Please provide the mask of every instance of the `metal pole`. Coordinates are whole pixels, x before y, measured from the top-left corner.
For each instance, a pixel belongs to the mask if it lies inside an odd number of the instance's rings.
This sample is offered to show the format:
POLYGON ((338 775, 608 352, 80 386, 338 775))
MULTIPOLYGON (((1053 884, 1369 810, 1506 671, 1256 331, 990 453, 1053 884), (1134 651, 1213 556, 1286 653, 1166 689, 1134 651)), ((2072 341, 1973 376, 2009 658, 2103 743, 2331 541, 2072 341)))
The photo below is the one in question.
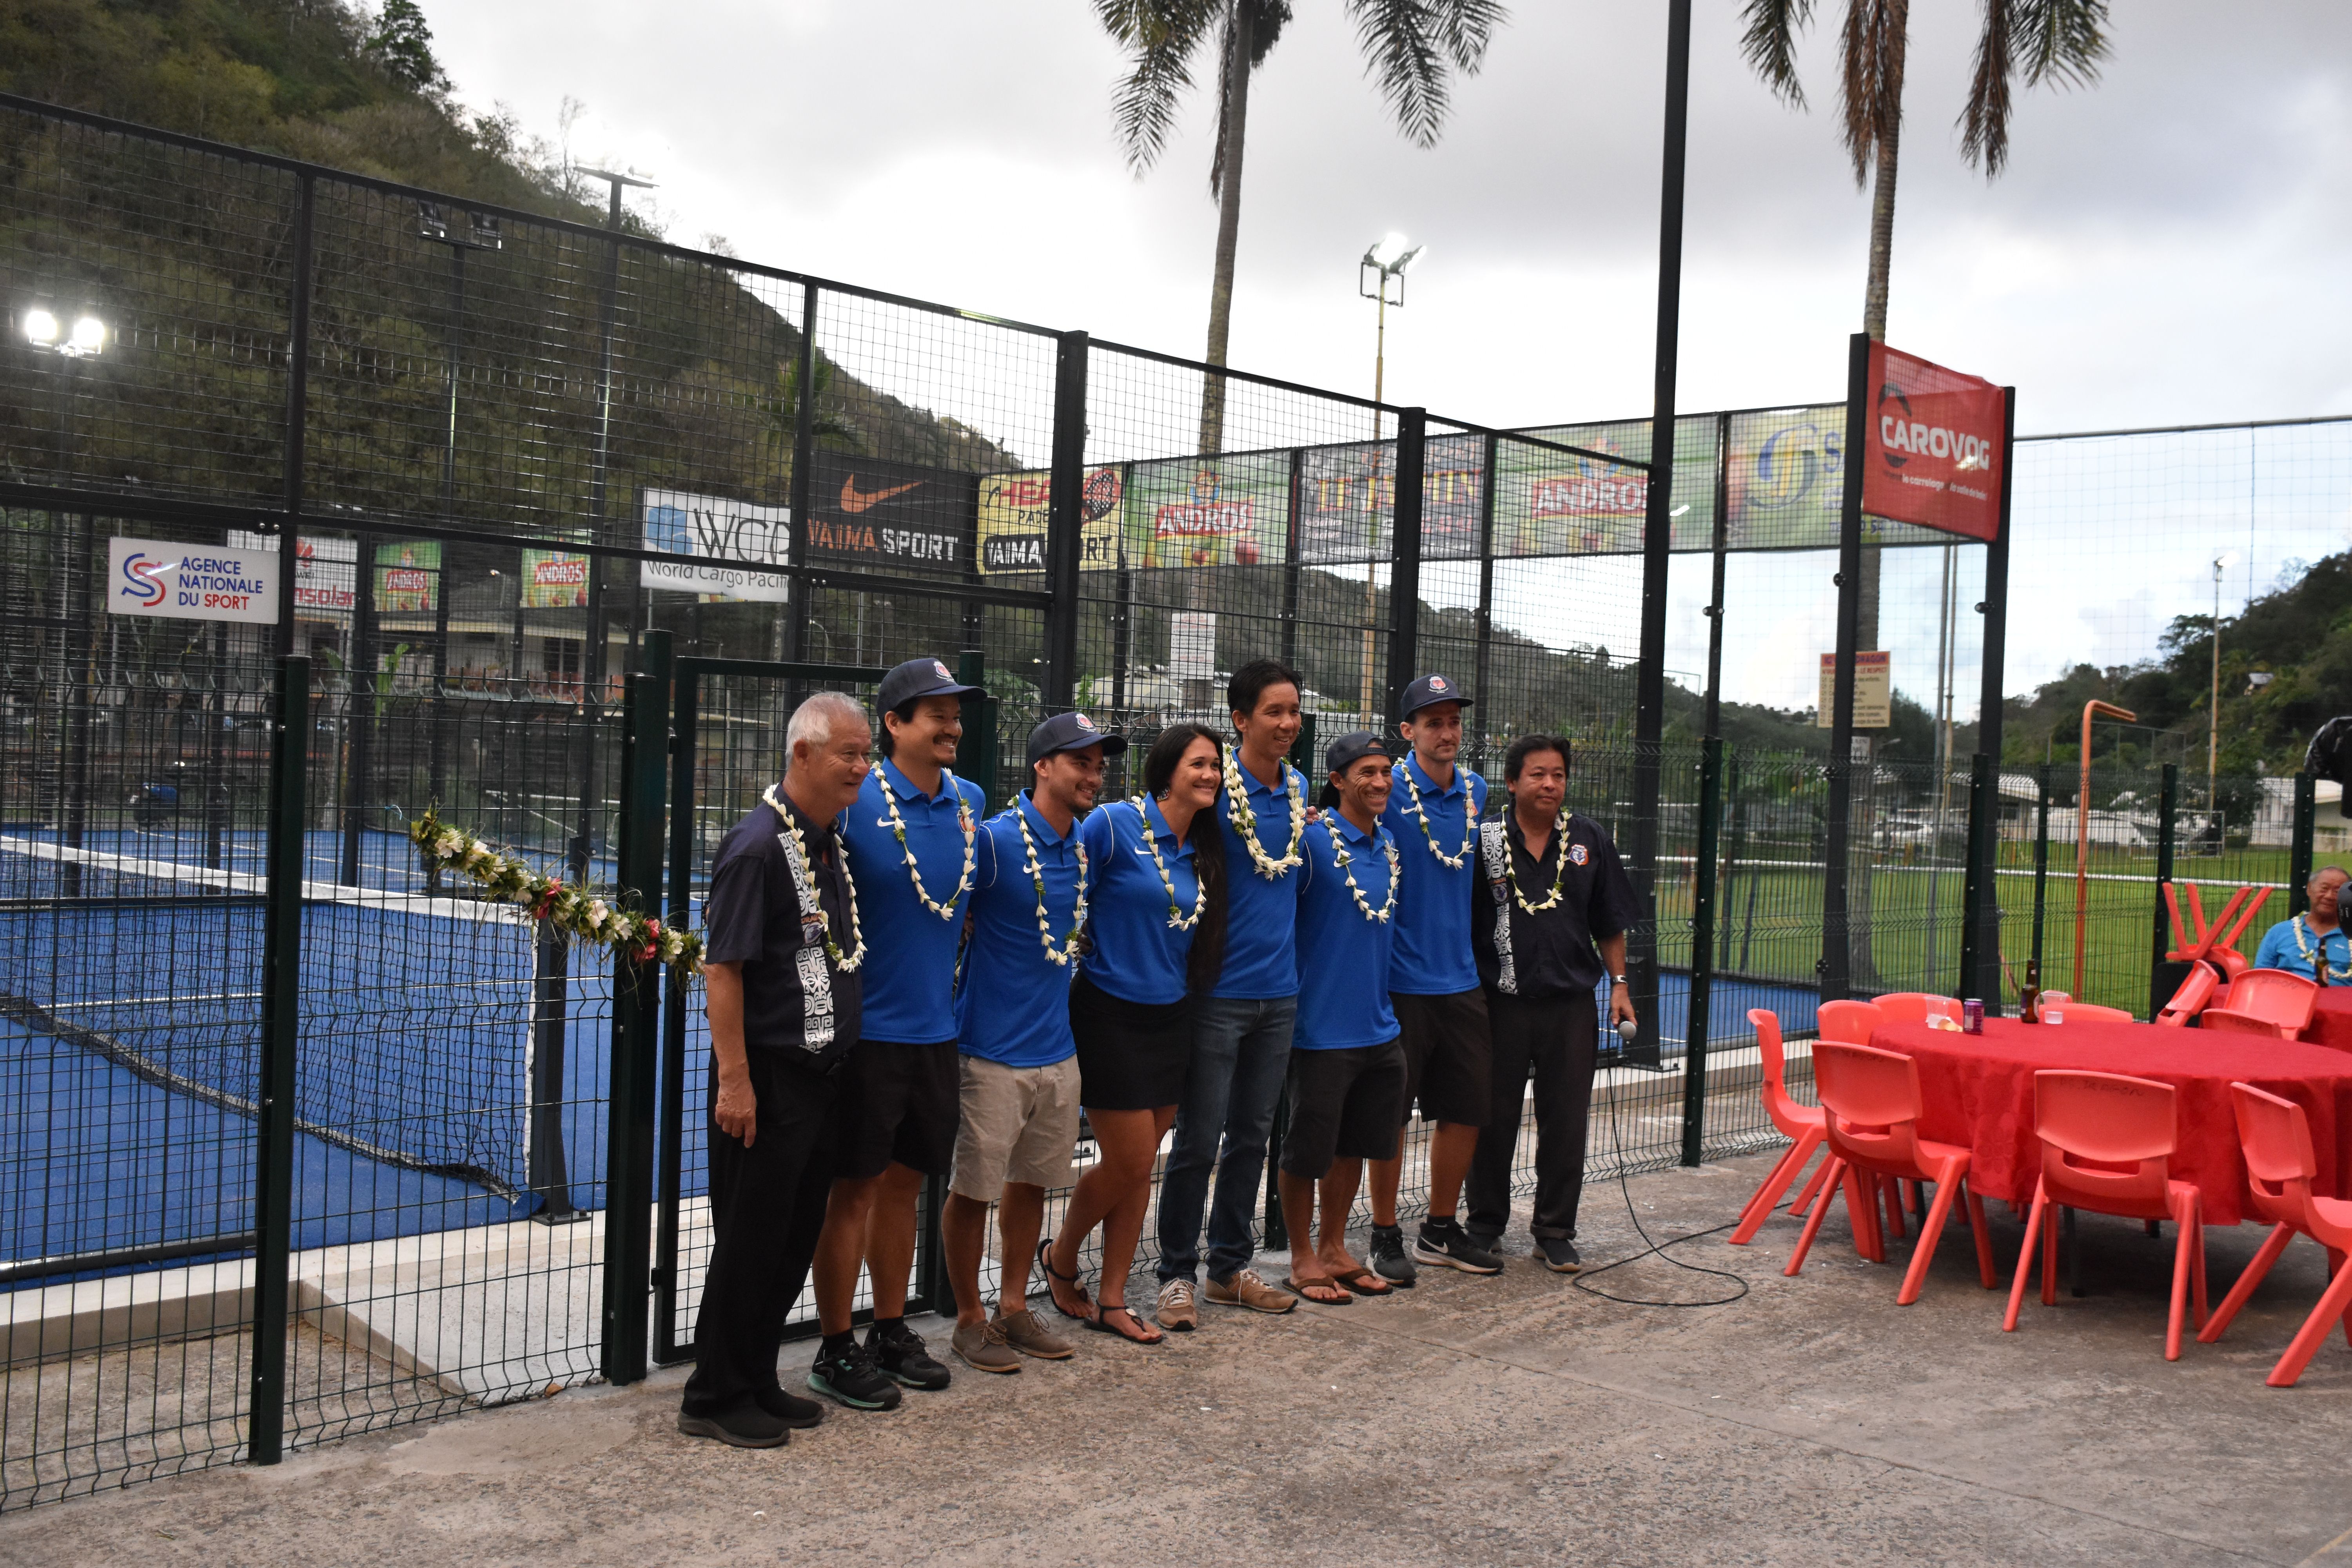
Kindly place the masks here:
POLYGON ((1852 945, 1848 914, 1849 843, 1854 742, 1854 667, 1858 638, 1862 561, 1861 514, 1864 471, 1859 456, 1864 447, 1870 339, 1865 332, 1850 337, 1845 439, 1844 487, 1841 513, 1831 753, 1826 772, 1827 791, 1820 999, 1844 1000, 1850 986, 1852 945))
POLYGON ((2308 908, 2308 886, 2314 872, 2315 843, 2315 776, 2308 772, 2298 772, 2294 777, 2294 807, 2287 895, 2289 916, 2304 913, 2308 908))
POLYGON ((1424 494, 1426 414, 1418 406, 1398 410, 1390 611, 1390 641, 1385 712, 1392 716, 1399 710, 1405 689, 1416 677, 1420 567, 1424 494))
POLYGON ((2179 772, 2179 764, 2167 763, 2162 766, 2158 815, 2158 836, 2156 861, 2156 879, 2152 907, 2152 940, 2148 1016, 2152 1022, 2167 1004, 2178 982, 2168 983, 2166 954, 2169 950, 2169 921, 2164 892, 2174 879, 2179 772))
POLYGON ((298 199, 294 227, 294 251, 281 498, 283 512, 278 530, 279 552, 278 614, 274 649, 280 658, 296 651, 296 584, 299 523, 304 508, 307 443, 307 380, 310 354, 311 301, 314 281, 315 178, 306 171, 298 176, 298 199))
POLYGON ((1495 717, 1495 703, 1491 693, 1493 625, 1494 558, 1493 537, 1500 437, 1490 432, 1484 437, 1479 528, 1479 584, 1475 636, 1473 688, 1479 699, 1474 709, 1481 764, 1490 764, 1488 743, 1495 717))
POLYGON ((345 674, 344 718, 347 745, 340 880, 347 886, 360 886, 361 851, 366 826, 375 727, 376 645, 373 586, 375 535, 363 531, 355 537, 352 632, 345 674))
POLYGON ((1075 705, 1076 689, 1083 501, 1089 341, 1085 331, 1061 333, 1056 362, 1046 551, 1047 587, 1052 602, 1046 616, 1046 668, 1042 700, 1048 711, 1063 711, 1075 705))
POLYGON ((1298 615, 1302 569, 1300 560, 1301 534, 1300 521, 1304 448, 1295 447, 1290 452, 1287 490, 1288 505, 1286 548, 1281 583, 1281 658, 1284 664, 1296 668, 1297 658, 1298 615))
POLYGON ((247 1446, 252 1463, 275 1464, 282 1458, 293 1195, 293 1160, 303 872, 305 765, 309 733, 310 660, 300 656, 279 656, 273 695, 266 853, 266 893, 254 1209, 256 1259, 252 1354, 247 1408, 247 1446))
MULTIPOLYGON (((655 1097, 660 1010, 660 962, 616 954, 608 1118, 601 1368, 609 1382, 625 1384, 644 1378, 646 1371, 654 1183, 655 1097)), ((646 662, 661 666, 629 678, 625 702, 619 829, 615 847, 619 899, 625 907, 650 913, 658 909, 668 730, 668 640, 665 635, 641 647, 646 662)))
POLYGON ((1963 910, 1958 994, 1981 998, 1990 1011, 1998 1011, 1999 991, 1998 950, 1987 953, 1982 944, 1990 938, 1997 940, 1998 924, 1981 920, 1977 912, 1995 894, 1991 885, 1996 860, 1989 847, 1997 844, 2000 801, 1996 759, 1980 751, 1972 753, 1963 880, 1963 910))
POLYGON ((1628 1057, 1654 1065, 1658 1059, 1656 884, 1672 502, 1691 25, 1691 0, 1670 0, 1663 153, 1652 423, 1645 516, 1633 785, 1632 878, 1642 915, 1630 934, 1628 965, 1638 1021, 1636 1040, 1628 1057))
POLYGON ((2050 847, 2049 826, 2051 797, 2051 764, 2045 762, 2037 773, 2037 817, 2034 854, 2034 881, 2032 959, 2037 973, 2044 960, 2044 942, 2047 881, 2050 847))
MULTIPOLYGON (((662 1365, 677 1361, 688 1348, 677 1337, 677 1262, 683 1178, 688 1027, 691 987, 672 983, 665 987, 656 1144, 659 1153, 655 1246, 650 1279, 654 1289, 654 1357, 662 1365)), ((691 917, 693 879, 699 846, 696 817, 699 674, 691 672, 676 678, 670 707, 670 799, 665 921, 681 930, 691 917)), ((663 633, 647 633, 647 645, 663 633)))
MULTIPOLYGON (((819 292, 817 284, 810 280, 803 285, 794 415, 793 467, 789 485, 789 558, 794 566, 807 565, 808 519, 813 503, 816 355, 815 345, 819 292)), ((814 589, 810 580, 803 577, 793 585, 797 602, 784 609, 783 658, 796 663, 805 658, 807 622, 814 610, 814 589)), ((788 686, 786 710, 798 703, 799 682, 788 686)))
POLYGON ((1711 734, 1703 739, 1692 927, 1692 955, 1686 1014, 1681 1163, 1688 1167, 1700 1164, 1704 1152, 1707 1047, 1709 1037, 1717 905, 1717 861, 1724 750, 1719 736, 1711 734))
MULTIPOLYGON (((2002 465, 1997 531, 1986 549, 1984 595, 1976 607, 1983 617, 1980 668, 1978 750, 1990 759, 1993 778, 1991 818, 1979 847, 1979 892, 1970 924, 1977 940, 1976 989, 1990 1014, 1999 1015, 2001 992, 2001 913, 1998 882, 2000 781, 2003 745, 2006 628, 2015 449, 2015 388, 2003 388, 2004 412, 2002 465)), ((2042 791, 2042 808, 2046 815, 2046 778, 2042 791)))
MULTIPOLYGON (((428 794, 435 806, 440 804, 446 778, 449 638, 448 559, 454 542, 446 539, 437 545, 439 565, 434 575, 435 673, 428 766, 428 794)), ((457 419, 460 374, 460 333, 465 298, 465 247, 451 246, 451 310, 445 347, 447 399, 442 483, 442 510, 444 523, 456 525, 457 419)), ((428 891, 438 891, 440 870, 437 861, 427 865, 428 891)))

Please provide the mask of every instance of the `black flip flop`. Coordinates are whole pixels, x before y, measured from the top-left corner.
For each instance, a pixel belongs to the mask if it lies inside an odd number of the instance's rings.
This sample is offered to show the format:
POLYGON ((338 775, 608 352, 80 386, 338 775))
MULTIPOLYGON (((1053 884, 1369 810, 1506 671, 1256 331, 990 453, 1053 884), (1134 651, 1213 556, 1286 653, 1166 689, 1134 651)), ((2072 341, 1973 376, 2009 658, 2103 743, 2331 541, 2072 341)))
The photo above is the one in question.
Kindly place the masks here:
POLYGON ((1341 1292, 1336 1300, 1319 1298, 1308 1293, 1309 1286, 1303 1286, 1293 1279, 1286 1278, 1282 1287, 1302 1300, 1319 1306, 1329 1307, 1339 1307, 1351 1304, 1355 1298, 1334 1280, 1329 1279, 1309 1283, 1327 1289, 1337 1289, 1341 1292))
POLYGON ((1395 1286, 1368 1268, 1360 1268, 1349 1274, 1331 1276, 1334 1282, 1355 1296, 1376 1298, 1386 1297, 1395 1293, 1395 1286))
MULTIPOLYGON (((1064 1276, 1053 1269, 1050 1261, 1050 1250, 1055 1238, 1048 1237, 1040 1241, 1037 1253, 1037 1261, 1041 1269, 1048 1278, 1076 1288, 1076 1294, 1090 1308, 1094 1304, 1089 1295, 1079 1283, 1079 1276, 1064 1276)), ((1056 1311, 1064 1316, 1092 1326, 1096 1319, 1086 1311, 1073 1312, 1062 1306, 1048 1284, 1049 1300, 1056 1311)))
POLYGON ((1125 1313, 1139 1329, 1148 1325, 1125 1304, 1098 1307, 1095 1316, 1082 1320, 1089 1330, 1117 1337, 1130 1344, 1146 1347, 1155 1346, 1164 1342, 1165 1335, 1154 1327, 1154 1337, 1150 1339, 1139 1338, 1109 1324, 1105 1321, 1111 1313, 1125 1313))

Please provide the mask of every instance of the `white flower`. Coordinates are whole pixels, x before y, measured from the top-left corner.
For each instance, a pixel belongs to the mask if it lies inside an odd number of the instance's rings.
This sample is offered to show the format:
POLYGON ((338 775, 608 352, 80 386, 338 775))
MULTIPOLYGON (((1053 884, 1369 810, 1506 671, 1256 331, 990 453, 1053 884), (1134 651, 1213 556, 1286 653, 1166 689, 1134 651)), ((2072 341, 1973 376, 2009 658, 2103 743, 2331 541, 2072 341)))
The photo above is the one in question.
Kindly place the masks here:
POLYGON ((610 910, 604 900, 598 899, 590 900, 586 913, 585 923, 592 931, 602 930, 610 916, 610 910))

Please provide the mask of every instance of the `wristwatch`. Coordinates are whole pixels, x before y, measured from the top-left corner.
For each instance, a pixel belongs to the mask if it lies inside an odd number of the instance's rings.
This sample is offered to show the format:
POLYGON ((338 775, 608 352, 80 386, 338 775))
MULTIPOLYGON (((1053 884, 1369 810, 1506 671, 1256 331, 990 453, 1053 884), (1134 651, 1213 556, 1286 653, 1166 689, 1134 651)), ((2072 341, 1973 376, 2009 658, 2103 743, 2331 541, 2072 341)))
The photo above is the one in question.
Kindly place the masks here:
POLYGON ((1626 975, 1622 974, 1609 976, 1612 986, 1621 986, 1628 984, 1626 975))

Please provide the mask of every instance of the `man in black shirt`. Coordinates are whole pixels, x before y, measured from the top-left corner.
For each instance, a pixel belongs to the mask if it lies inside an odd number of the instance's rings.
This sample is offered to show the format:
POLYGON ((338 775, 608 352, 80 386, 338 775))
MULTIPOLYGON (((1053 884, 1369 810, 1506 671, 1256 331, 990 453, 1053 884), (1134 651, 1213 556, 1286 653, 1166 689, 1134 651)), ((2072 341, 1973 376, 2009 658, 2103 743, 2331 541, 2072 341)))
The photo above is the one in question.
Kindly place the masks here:
MULTIPOLYGON (((864 709, 849 697, 830 691, 809 698, 791 718, 786 776, 719 847, 705 910, 705 978, 712 1047, 709 1193, 714 1238, 696 1323, 697 1365, 684 1390, 678 1430, 747 1448, 782 1446, 792 1428, 817 1426, 822 1407, 782 1390, 775 1369, 785 1321, 805 1281, 826 1211, 832 1171, 816 1154, 835 1095, 832 1071, 859 1038, 862 947, 854 893, 835 826, 869 772, 870 733, 864 709)), ((898 1390, 867 1362, 864 1369, 895 1405, 898 1390)))
POLYGON ((1570 750, 1566 739, 1538 735, 1517 740, 1507 753, 1504 779, 1513 805, 1504 819, 1481 825, 1480 874, 1474 896, 1473 944, 1488 1006, 1493 1042, 1492 1114, 1481 1134, 1467 1183, 1469 1236, 1490 1250, 1509 1222, 1511 1171, 1530 1068, 1535 1083, 1538 1184, 1531 1227, 1538 1258, 1558 1273, 1580 1267, 1574 1243, 1598 1042, 1595 991, 1604 973, 1609 976, 1611 1025, 1633 1022, 1635 1016, 1625 983, 1625 928, 1639 917, 1638 903, 1615 847, 1605 829, 1564 807, 1570 750))

